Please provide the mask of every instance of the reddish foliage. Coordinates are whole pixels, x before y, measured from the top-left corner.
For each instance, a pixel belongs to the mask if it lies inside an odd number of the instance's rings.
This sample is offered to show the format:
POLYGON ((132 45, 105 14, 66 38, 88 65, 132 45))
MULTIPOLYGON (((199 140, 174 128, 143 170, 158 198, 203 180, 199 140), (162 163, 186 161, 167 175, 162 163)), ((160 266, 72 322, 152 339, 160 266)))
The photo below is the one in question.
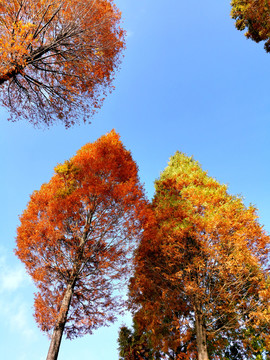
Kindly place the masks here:
POLYGON ((68 310, 62 307, 69 286, 72 290, 70 305, 65 324, 65 334, 70 338, 83 335, 102 325, 114 321, 116 312, 120 309, 121 301, 116 296, 118 283, 126 277, 129 272, 129 258, 141 231, 140 218, 143 213, 145 202, 143 193, 137 174, 137 167, 130 154, 123 146, 116 133, 113 131, 94 142, 83 146, 74 157, 55 168, 56 173, 48 183, 43 184, 39 190, 34 192, 26 209, 20 218, 20 225, 17 231, 17 243, 16 254, 25 265, 38 288, 35 301, 35 317, 41 329, 50 334, 60 321, 61 312, 68 310))
POLYGON ((0 0, 0 29, 1 33, 0 46, 1 61, 0 66, 0 79, 2 103, 7 107, 11 114, 11 120, 16 120, 22 117, 27 119, 34 124, 50 125, 57 120, 61 121, 68 127, 83 118, 85 122, 89 117, 101 104, 107 89, 112 89, 111 83, 116 69, 119 64, 121 50, 124 46, 124 31, 119 27, 120 13, 111 0, 45 0, 0 0))

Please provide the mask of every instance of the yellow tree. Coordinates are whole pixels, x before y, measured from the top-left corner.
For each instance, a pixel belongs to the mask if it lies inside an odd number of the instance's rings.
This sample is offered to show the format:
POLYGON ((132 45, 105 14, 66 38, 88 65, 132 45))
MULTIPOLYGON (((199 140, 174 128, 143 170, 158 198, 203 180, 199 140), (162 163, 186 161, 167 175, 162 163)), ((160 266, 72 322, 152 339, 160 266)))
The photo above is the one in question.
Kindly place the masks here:
POLYGON ((136 322, 152 334, 152 344, 167 354, 171 348, 177 359, 226 359, 226 354, 238 351, 239 356, 233 359, 241 359, 240 354, 244 353, 250 359, 263 349, 270 354, 270 286, 268 265, 270 239, 259 223, 254 206, 245 207, 241 198, 228 194, 226 186, 220 184, 213 178, 209 177, 196 161, 178 151, 170 160, 169 164, 156 182, 156 192, 152 202, 151 210, 145 219, 143 237, 135 256, 135 273, 130 286, 130 300, 136 311, 136 322), (261 348, 256 347, 260 342, 261 348))
POLYGON ((245 36, 257 42, 261 41, 265 42, 265 51, 270 52, 270 0, 232 0, 231 3, 232 8, 231 13, 232 18, 236 20, 235 26, 239 30, 246 30, 245 36))
POLYGON ((119 64, 121 51, 124 46, 124 31, 119 27, 120 13, 111 0, 0 0, 0 30, 1 34, 0 45, 0 91, 2 104, 7 107, 11 114, 11 120, 16 120, 22 117, 27 119, 34 124, 41 124, 49 125, 60 119, 67 127, 82 119, 86 121, 101 104, 107 90, 111 90, 114 73, 119 64))
POLYGON ((121 309, 122 303, 117 294, 118 287, 129 272, 129 259, 140 234, 140 217, 143 213, 145 201, 137 173, 137 167, 130 154, 123 146, 116 133, 113 131, 94 142, 83 146, 72 159, 55 168, 55 174, 49 182, 42 185, 40 190, 34 192, 26 209, 20 218, 20 224, 17 231, 17 243, 16 254, 25 265, 28 272, 33 279, 38 289, 35 299, 35 318, 40 328, 52 337, 47 360, 56 360, 57 358, 63 333, 70 339, 89 333, 100 326, 105 325, 115 320, 115 314, 121 309))

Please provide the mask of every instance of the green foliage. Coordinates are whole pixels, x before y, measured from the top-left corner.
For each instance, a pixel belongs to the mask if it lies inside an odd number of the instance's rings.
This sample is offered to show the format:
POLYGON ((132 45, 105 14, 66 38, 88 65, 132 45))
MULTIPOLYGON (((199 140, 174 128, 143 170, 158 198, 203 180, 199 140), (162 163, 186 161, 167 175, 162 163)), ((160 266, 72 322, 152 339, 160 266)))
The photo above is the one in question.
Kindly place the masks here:
POLYGON ((150 338, 148 333, 140 331, 138 325, 134 319, 133 325, 133 329, 131 330, 125 326, 123 326, 120 328, 118 340, 119 348, 119 356, 120 356, 119 360, 157 360, 161 359, 159 353, 153 349, 150 338))
POLYGON ((255 206, 245 206, 242 197, 230 195, 227 190, 227 186, 219 183, 216 179, 211 177, 203 170, 198 162, 182 153, 178 152, 170 158, 169 164, 155 183, 156 190, 148 217, 145 222, 143 236, 135 257, 135 273, 130 286, 130 300, 140 318, 145 330, 150 332, 152 344, 164 354, 171 350, 181 359, 189 360, 198 358, 207 359, 204 354, 208 352, 209 359, 250 360, 269 355, 270 343, 269 331, 270 317, 269 307, 270 291, 267 281, 269 274, 268 267, 270 238, 259 223, 255 206))

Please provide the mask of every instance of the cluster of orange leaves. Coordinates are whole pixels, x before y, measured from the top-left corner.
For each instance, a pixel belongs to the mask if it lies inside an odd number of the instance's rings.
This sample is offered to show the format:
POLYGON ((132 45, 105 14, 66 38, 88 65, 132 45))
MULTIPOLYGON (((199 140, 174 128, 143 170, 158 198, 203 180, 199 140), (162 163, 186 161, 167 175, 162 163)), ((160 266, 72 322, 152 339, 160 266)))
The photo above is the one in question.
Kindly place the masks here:
POLYGON ((48 1, 32 0, 12 0, 6 1, 0 0, 0 29, 1 33, 0 48, 0 78, 2 102, 11 111, 11 119, 15 120, 23 116, 35 124, 43 123, 50 125, 58 118, 67 126, 71 125, 82 117, 86 120, 101 105, 107 90, 112 88, 112 79, 120 61, 120 53, 124 46, 124 31, 119 27, 120 13, 111 0, 52 0, 48 1))

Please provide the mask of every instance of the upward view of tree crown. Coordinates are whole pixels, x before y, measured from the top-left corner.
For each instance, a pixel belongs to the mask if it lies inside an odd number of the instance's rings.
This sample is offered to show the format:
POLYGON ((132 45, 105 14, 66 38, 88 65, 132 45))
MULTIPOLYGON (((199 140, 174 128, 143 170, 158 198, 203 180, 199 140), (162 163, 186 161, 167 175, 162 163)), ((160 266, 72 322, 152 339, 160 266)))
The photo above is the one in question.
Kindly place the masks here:
POLYGON ((232 18, 236 20, 235 25, 238 30, 246 30, 245 36, 257 42, 261 41, 265 42, 265 51, 270 52, 270 0, 232 0, 231 3, 232 8, 231 13, 232 18))
POLYGON ((55 174, 49 182, 41 186, 40 190, 34 192, 26 209, 20 219, 20 225, 17 230, 17 243, 16 254, 25 265, 28 272, 33 279, 38 289, 35 299, 35 318, 40 328, 51 336, 51 344, 47 360, 56 360, 63 332, 69 339, 89 333, 100 326, 113 322, 116 314, 123 304, 117 296, 116 290, 129 273, 129 259, 141 233, 140 216, 142 216, 145 202, 143 192, 138 178, 137 167, 130 154, 123 146, 117 134, 113 131, 94 142, 86 145, 80 149, 74 157, 55 168, 55 174))
POLYGON ((9 110, 11 121, 24 118, 35 124, 51 125, 57 120, 63 122, 67 128, 82 118, 85 122, 101 104, 105 95, 112 87, 112 80, 120 61, 121 51, 124 46, 124 31, 119 27, 120 13, 111 0, 0 0, 0 96, 2 104, 9 110))
POLYGON ((229 194, 226 187, 207 174, 194 159, 178 152, 170 159, 169 164, 156 182, 156 192, 152 202, 151 211, 145 219, 143 237, 135 256, 135 273, 130 286, 130 299, 131 307, 135 312, 136 323, 141 327, 140 333, 147 331, 151 338, 153 346, 163 352, 165 359, 196 359, 200 360, 217 359, 263 359, 262 355, 270 354, 270 297, 269 252, 270 239, 259 223, 255 208, 251 205, 246 208, 241 198, 229 194))
MULTIPOLYGON (((139 178, 136 164, 121 142, 118 134, 113 131, 91 144, 84 145, 71 160, 57 166, 51 180, 32 194, 26 209, 21 216, 17 233, 15 253, 23 263, 38 289, 35 295, 35 318, 41 330, 48 334, 51 339, 47 360, 57 360, 63 334, 70 339, 92 333, 96 328, 114 322, 125 302, 116 294, 130 274, 130 265, 135 247, 139 243, 134 259, 134 271, 129 290, 130 307, 133 312, 133 330, 123 326, 119 334, 119 353, 122 360, 266 360, 270 355, 270 285, 269 262, 270 239, 259 222, 255 206, 245 206, 240 197, 230 195, 226 187, 207 174, 194 159, 178 152, 171 158, 169 164, 155 184, 156 190, 152 203, 147 205, 139 178)), ((67 128, 80 121, 87 122, 102 103, 106 94, 113 89, 112 82, 121 60, 125 34, 120 25, 121 15, 112 0, 0 0, 0 102, 9 112, 11 121, 25 119, 34 125, 48 126, 61 121, 67 128)), ((266 51, 270 53, 270 0, 231 0, 232 14, 237 29, 246 31, 246 37, 258 42, 264 41, 266 51)))

